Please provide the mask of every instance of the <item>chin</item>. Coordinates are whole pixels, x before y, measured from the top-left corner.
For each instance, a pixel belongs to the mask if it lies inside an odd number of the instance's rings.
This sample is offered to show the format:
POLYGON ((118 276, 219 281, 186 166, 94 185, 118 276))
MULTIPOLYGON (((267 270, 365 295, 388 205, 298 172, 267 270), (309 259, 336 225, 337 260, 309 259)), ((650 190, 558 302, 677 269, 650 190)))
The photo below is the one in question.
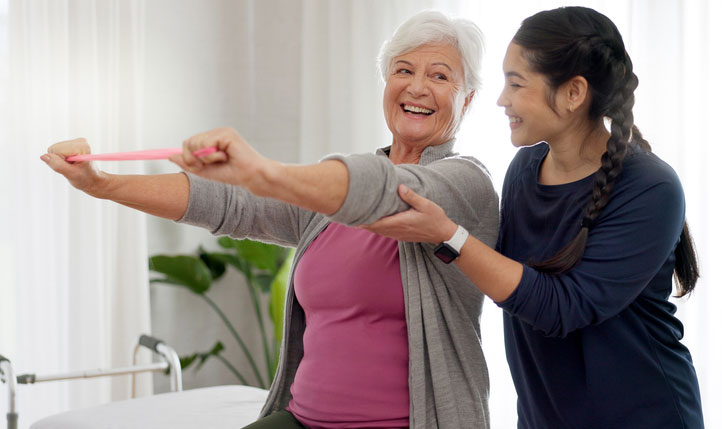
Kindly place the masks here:
POLYGON ((515 136, 512 134, 511 138, 511 142, 513 146, 517 148, 533 146, 540 142, 539 140, 530 140, 530 139, 519 136, 515 136))

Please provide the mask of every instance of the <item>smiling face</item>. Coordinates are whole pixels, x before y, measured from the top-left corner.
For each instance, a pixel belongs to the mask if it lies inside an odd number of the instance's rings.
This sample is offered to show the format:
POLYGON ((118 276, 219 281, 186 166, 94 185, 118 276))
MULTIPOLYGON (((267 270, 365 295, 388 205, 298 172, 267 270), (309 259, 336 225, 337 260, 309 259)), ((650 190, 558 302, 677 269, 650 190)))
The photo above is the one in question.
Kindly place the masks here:
POLYGON ((464 75, 462 62, 458 51, 452 46, 445 44, 427 44, 407 53, 394 58, 391 63, 384 93, 384 112, 387 124, 394 137, 394 142, 420 148, 442 144, 452 138, 465 109, 471 99, 471 95, 465 99, 461 90, 464 86, 464 75))
MULTIPOLYGON (((496 104, 505 108, 505 114, 509 117, 510 123, 512 144, 517 147, 533 145, 541 141, 548 141, 553 140, 565 130, 566 124, 559 112, 559 107, 555 110, 549 105, 548 96, 550 89, 543 75, 532 70, 528 62, 522 55, 522 47, 512 42, 508 48, 503 63, 503 69, 505 77, 505 85, 496 104)), ((553 105, 558 106, 563 106, 559 100, 560 92, 558 90, 553 99, 553 105)))

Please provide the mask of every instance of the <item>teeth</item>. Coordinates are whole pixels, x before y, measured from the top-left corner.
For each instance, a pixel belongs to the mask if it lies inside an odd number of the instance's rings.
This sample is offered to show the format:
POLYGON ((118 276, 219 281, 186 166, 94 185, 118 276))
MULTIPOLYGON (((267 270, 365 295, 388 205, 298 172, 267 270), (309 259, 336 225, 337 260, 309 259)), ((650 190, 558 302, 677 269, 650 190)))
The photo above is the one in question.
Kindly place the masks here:
POLYGON ((431 110, 420 107, 408 105, 404 105, 403 107, 405 111, 407 111, 415 113, 420 113, 428 115, 434 112, 431 110))
POLYGON ((522 121, 522 119, 518 117, 509 117, 510 122, 513 123, 521 123, 522 121))

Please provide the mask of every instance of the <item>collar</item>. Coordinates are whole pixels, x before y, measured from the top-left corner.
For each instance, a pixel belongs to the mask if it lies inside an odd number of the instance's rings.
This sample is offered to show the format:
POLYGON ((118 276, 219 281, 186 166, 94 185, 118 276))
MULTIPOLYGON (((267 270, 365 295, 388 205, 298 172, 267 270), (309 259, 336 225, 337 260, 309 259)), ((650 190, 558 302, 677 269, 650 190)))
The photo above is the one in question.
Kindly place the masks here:
MULTIPOLYGON (((419 165, 426 165, 430 163, 450 156, 456 153, 453 150, 456 138, 452 138, 452 139, 440 145, 429 146, 424 149, 419 160, 419 165)), ((376 150, 376 155, 389 157, 391 146, 385 146, 387 147, 380 148, 376 150)))

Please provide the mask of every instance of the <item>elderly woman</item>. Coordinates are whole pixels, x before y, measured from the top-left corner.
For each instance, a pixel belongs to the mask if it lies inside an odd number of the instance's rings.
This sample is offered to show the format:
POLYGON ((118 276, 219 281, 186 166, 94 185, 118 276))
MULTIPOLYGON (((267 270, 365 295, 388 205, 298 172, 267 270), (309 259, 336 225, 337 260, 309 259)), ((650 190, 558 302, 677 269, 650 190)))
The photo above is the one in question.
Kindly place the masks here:
POLYGON ((63 157, 90 151, 82 139, 56 144, 41 158, 75 186, 93 196, 108 199, 149 213, 206 228, 215 233, 298 247, 288 290, 284 334, 278 369, 260 420, 249 427, 415 427, 488 427, 488 374, 481 346, 479 320, 484 296, 451 261, 468 233, 463 228, 449 241, 436 248, 427 244, 399 242, 356 227, 408 208, 395 191, 401 183, 439 204, 457 224, 467 225, 470 234, 492 247, 497 239, 498 199, 485 169, 478 161, 453 153, 454 135, 478 87, 481 35, 476 25, 464 20, 452 20, 437 12, 421 12, 402 24, 381 49, 379 64, 386 83, 383 106, 387 123, 393 135, 392 144, 373 155, 332 156, 315 165, 285 165, 260 156, 232 129, 218 129, 197 135, 184 142, 184 153, 171 159, 185 170, 195 173, 152 176, 116 176, 97 171, 86 163, 68 164, 63 157), (192 153, 204 147, 218 147, 218 152, 197 159, 192 153))

